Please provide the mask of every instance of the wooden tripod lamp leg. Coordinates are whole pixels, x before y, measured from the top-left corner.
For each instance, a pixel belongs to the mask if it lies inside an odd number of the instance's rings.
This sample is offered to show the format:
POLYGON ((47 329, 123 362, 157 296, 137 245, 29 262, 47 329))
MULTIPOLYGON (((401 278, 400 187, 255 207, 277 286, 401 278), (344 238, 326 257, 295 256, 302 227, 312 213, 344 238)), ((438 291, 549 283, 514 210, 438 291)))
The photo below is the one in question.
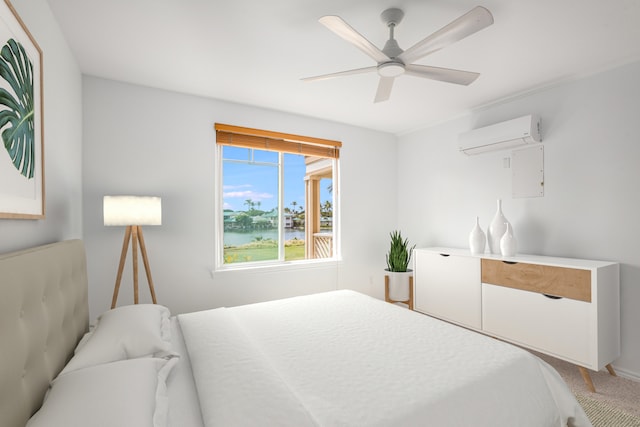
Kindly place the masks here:
POLYGON ((141 226, 127 226, 126 228, 117 276, 111 306, 112 309, 116 307, 117 300, 129 244, 131 240, 132 248, 133 270, 133 282, 134 304, 139 304, 138 267, 138 245, 139 243, 145 270, 153 303, 157 304, 156 296, 146 249, 141 226))
POLYGON ((145 269, 150 291, 153 303, 157 304, 155 292, 148 259, 143 235, 141 227, 138 227, 138 232, 137 234, 140 245, 142 256, 143 262, 145 269))
POLYGON ((138 272, 138 236, 139 226, 132 226, 132 234, 131 238, 132 242, 133 271, 133 286, 134 300, 134 304, 138 304, 139 302, 138 272))
POLYGON ((111 306, 113 310, 116 306, 129 245, 131 241, 132 249, 133 285, 133 294, 134 304, 139 304, 138 261, 138 244, 141 251, 153 304, 157 304, 154 286, 151 274, 141 225, 161 225, 161 197, 133 196, 104 196, 103 204, 104 226, 126 226, 126 228, 111 306))
POLYGON ((129 241, 131 237, 132 228, 131 226, 127 226, 125 233, 121 254, 119 266, 113 295, 111 309, 115 308, 117 300, 122 277, 123 269, 124 268, 129 241))

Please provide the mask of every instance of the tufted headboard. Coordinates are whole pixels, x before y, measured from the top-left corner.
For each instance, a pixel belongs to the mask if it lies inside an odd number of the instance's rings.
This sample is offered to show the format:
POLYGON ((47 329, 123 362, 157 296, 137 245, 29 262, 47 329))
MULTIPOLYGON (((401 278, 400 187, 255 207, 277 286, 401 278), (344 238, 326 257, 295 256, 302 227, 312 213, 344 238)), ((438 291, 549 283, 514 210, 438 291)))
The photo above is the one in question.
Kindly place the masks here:
POLYGON ((84 244, 81 240, 70 240, 11 253, 0 254, 0 427, 23 427, 31 415, 40 407, 50 382, 62 369, 71 356, 78 341, 88 329, 89 322, 88 303, 88 285, 84 244))

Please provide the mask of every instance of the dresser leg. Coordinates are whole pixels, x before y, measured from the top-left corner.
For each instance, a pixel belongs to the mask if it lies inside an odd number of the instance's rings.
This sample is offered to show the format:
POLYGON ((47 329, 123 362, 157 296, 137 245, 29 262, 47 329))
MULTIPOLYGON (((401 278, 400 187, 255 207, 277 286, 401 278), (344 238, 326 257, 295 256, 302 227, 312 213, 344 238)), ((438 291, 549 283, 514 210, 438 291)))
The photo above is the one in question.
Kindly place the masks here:
POLYGON ((614 376, 618 376, 617 375, 614 369, 611 364, 608 364, 607 363, 606 368, 610 374, 610 375, 614 376))
POLYGON ((597 392, 596 391, 594 386, 589 372, 586 368, 579 366, 578 367, 578 368, 588 389, 593 393, 597 392))

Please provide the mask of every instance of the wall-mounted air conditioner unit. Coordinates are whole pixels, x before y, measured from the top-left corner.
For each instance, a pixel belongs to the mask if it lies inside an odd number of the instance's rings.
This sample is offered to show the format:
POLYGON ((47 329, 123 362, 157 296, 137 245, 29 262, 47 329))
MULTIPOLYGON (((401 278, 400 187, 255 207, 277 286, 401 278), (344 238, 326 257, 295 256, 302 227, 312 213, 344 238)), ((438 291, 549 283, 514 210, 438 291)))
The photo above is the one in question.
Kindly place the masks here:
POLYGON ((459 135, 459 148, 462 153, 469 155, 478 154, 491 151, 502 150, 533 143, 537 143, 541 141, 540 130, 540 120, 538 116, 534 115, 528 115, 522 117, 481 128, 476 129, 459 135))

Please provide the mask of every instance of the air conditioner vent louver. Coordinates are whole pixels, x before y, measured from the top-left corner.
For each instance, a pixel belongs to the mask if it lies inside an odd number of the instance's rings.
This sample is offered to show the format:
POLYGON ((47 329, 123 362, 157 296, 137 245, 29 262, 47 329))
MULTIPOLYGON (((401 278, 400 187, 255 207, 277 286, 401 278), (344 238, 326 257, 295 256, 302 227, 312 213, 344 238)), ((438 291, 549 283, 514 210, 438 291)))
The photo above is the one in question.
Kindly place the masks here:
POLYGON ((524 145, 541 142, 540 129, 540 120, 538 116, 534 115, 529 115, 473 130, 459 135, 459 150, 465 154, 472 155, 492 151, 502 150, 524 145))

